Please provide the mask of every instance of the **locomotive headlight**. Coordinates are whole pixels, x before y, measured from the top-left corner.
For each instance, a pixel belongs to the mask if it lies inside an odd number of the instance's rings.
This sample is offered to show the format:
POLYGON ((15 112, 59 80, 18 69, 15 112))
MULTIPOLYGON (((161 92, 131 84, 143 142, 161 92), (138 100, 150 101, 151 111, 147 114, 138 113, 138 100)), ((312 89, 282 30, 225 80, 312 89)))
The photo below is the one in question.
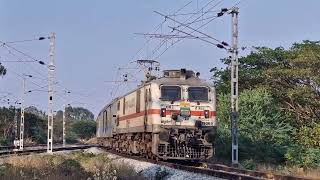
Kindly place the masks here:
POLYGON ((204 115, 206 119, 209 118, 209 110, 204 110, 204 115))
POLYGON ((166 108, 161 108, 160 116, 162 117, 166 117, 166 108))

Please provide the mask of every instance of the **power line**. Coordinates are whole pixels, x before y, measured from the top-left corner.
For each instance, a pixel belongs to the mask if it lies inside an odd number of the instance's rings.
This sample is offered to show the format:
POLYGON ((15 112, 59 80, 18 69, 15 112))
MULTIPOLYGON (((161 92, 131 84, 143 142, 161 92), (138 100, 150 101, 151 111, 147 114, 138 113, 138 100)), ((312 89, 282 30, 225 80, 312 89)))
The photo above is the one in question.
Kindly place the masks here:
POLYGON ((198 36, 195 36, 189 33, 176 29, 173 27, 168 26, 171 28, 176 31, 186 34, 200 40, 204 41, 213 45, 214 45, 219 48, 222 48, 227 49, 225 47, 220 44, 214 43, 198 36))
POLYGON ((40 37, 36 38, 23 40, 12 41, 8 41, 4 43, 6 44, 10 44, 17 43, 28 42, 42 40, 46 39, 46 37, 40 37))
POLYGON ((42 65, 46 65, 45 64, 43 61, 39 60, 28 54, 20 50, 19 50, 16 48, 1 41, 0 42, 1 44, 2 42, 2 45, 7 47, 25 56, 29 58, 30 59, 35 60, 33 61, 37 62, 42 65))
MULTIPOLYGON (((21 62, 23 62, 23 60, 19 58, 16 54, 12 53, 8 48, 10 48, 22 54, 27 57, 32 59, 34 63, 34 61, 35 61, 40 63, 41 65, 40 61, 35 58, 31 56, 26 53, 25 53, 20 50, 18 50, 18 49, 8 45, 6 43, 8 43, 8 42, 5 43, 1 42, 3 41, 0 41, 5 48, 6 48, 9 53, 10 54, 16 58, 21 62)), ((9 43, 21 42, 24 42, 38 40, 43 40, 43 36, 41 39, 41 37, 37 39, 27 40, 17 41, 9 42, 9 43)), ((29 66, 32 70, 33 71, 41 76, 45 76, 45 75, 36 70, 31 66, 29 66)), ((61 87, 63 87, 66 91, 70 91, 69 89, 61 85, 61 83, 58 83, 56 80, 56 84, 61 87)), ((45 81, 47 81, 47 79, 43 78, 38 78, 45 81)))
MULTIPOLYGON (((157 47, 156 45, 156 47, 153 51, 152 57, 164 44, 164 43, 168 42, 169 39, 164 39, 166 40, 161 41, 157 47)), ((171 47, 178 42, 182 40, 183 39, 178 39, 178 40, 174 42, 169 46, 164 49, 164 52, 163 50, 161 54, 160 54, 154 58, 152 59, 157 59, 163 54, 171 47)), ((214 8, 220 4, 223 0, 222 0, 218 2, 217 3, 207 10, 208 11, 212 10, 214 8)), ((210 1, 202 7, 202 9, 206 8, 208 6, 216 0, 212 0, 210 1)), ((185 23, 192 18, 193 18, 194 15, 191 16, 184 21, 183 23, 185 23)), ((192 21, 191 22, 192 24, 195 20, 196 21, 202 17, 203 16, 200 16, 196 18, 192 21)), ((180 33, 176 33, 177 36, 180 33)), ((200 12, 200 11, 201 10, 197 11, 200 12)))
MULTIPOLYGON (((136 59, 134 59, 137 54, 141 52, 144 48, 150 41, 150 39, 148 39, 144 44, 135 54, 132 59, 134 60, 136 59)), ((155 27, 154 29, 156 29, 152 32, 154 33, 158 31, 166 21, 166 19, 164 19, 161 23, 156 26, 155 27)), ((183 6, 174 12, 174 13, 178 13, 179 12, 185 8, 193 2, 191 1, 190 1, 183 6)))
MULTIPOLYGON (((15 75, 20 77, 23 78, 23 75, 21 75, 18 73, 12 70, 8 71, 10 72, 10 71, 14 73, 12 74, 16 74, 15 75)), ((27 80, 29 81, 33 84, 39 87, 40 88, 42 88, 42 86, 34 82, 35 81, 27 80)))
POLYGON ((196 12, 185 13, 175 14, 169 14, 166 16, 183 16, 190 15, 194 15, 202 13, 206 13, 213 12, 214 13, 220 11, 218 10, 213 10, 215 11, 211 11, 199 12, 200 11, 196 12))
MULTIPOLYGON (((160 54, 154 59, 157 59, 161 56, 171 47, 182 40, 184 39, 178 39, 178 40, 174 42, 168 47, 160 54)), ((204 24, 203 24, 199 27, 195 29, 198 30, 200 29, 214 20, 218 18, 214 18, 212 19, 204 24)), ((234 8, 241 3, 241 0, 240 1, 230 8, 228 9, 232 9, 234 8)), ((219 3, 222 2, 221 0, 219 3)), ((221 16, 216 16, 219 17, 221 16)))
MULTIPOLYGON (((157 59, 161 57, 170 47, 174 46, 174 45, 184 39, 178 39, 178 40, 174 42, 169 46, 164 49, 159 55, 154 58, 155 59, 157 59)), ((211 10, 220 4, 223 0, 221 0, 210 8, 208 9, 211 10)), ((202 17, 200 16, 198 17, 191 22, 191 23, 199 19, 200 18, 202 17)), ((210 4, 211 4, 212 1, 211 1, 205 5, 206 6, 202 8, 204 8, 210 4)), ((187 20, 182 23, 186 23, 190 18, 187 19, 187 20)), ((210 22, 214 20, 215 19, 217 18, 214 18, 210 20, 210 22)), ((197 30, 204 26, 203 24, 201 27, 197 29, 197 30)), ((207 22, 205 25, 208 24, 207 22)), ((161 47, 163 44, 160 46, 161 47)), ((177 32, 176 34, 178 34, 177 32)), ((158 49, 160 49, 159 47, 158 49)))
MULTIPOLYGON (((19 61, 23 62, 25 60, 23 60, 15 54, 11 52, 11 51, 8 47, 4 47, 7 49, 8 53, 14 57, 19 61)), ((40 75, 41 76, 46 76, 42 73, 41 73, 33 67, 32 66, 28 66, 30 64, 26 64, 31 70, 36 73, 40 75)))
MULTIPOLYGON (((183 26, 192 30, 205 36, 216 41, 220 43, 221 43, 223 42, 219 40, 215 38, 214 38, 211 36, 207 34, 203 33, 200 31, 198 31, 198 30, 191 27, 190 26, 180 22, 161 13, 156 11, 153 11, 160 15, 170 19, 171 20, 177 23, 178 23, 183 26)), ((173 27, 169 27, 174 30, 178 30, 178 28, 173 27)), ((187 34, 191 36, 193 35, 189 34, 187 34)))

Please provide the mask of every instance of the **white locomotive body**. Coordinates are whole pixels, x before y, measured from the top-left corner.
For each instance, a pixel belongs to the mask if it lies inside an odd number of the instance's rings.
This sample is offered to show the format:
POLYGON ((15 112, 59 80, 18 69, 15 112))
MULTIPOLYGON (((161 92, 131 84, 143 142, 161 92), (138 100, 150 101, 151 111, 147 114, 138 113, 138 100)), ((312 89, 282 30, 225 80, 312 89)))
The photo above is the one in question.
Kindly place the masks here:
POLYGON ((179 70, 170 70, 164 71, 164 76, 160 78, 155 78, 143 83, 134 90, 121 97, 116 98, 109 104, 102 109, 97 118, 97 136, 99 144, 108 148, 111 148, 121 152, 144 155, 151 158, 191 160, 202 160, 212 157, 213 153, 213 145, 208 142, 208 133, 216 130, 216 97, 214 87, 201 80, 191 71, 183 69, 179 70))

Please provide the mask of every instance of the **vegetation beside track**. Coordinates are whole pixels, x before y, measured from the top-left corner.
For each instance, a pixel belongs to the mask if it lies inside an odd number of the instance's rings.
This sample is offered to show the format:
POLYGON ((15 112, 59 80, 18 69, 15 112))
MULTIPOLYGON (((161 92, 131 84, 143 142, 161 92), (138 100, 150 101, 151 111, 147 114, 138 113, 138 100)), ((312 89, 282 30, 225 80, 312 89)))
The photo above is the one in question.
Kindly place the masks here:
MULTIPOLYGON (((276 48, 258 47, 246 56, 239 58, 239 89, 240 95, 239 144, 239 158, 241 165, 249 169, 266 170, 274 170, 285 173, 301 175, 308 174, 314 177, 318 178, 320 174, 320 59, 320 43, 311 41, 303 41, 305 42, 293 44, 291 48, 287 49, 280 47, 276 48)), ((230 72, 227 68, 223 69, 212 68, 214 82, 216 85, 218 96, 217 110, 219 123, 217 138, 211 141, 215 143, 216 149, 216 156, 220 162, 230 162, 231 152, 230 107, 230 72)), ((231 60, 227 58, 221 61, 227 65, 231 60)))
MULTIPOLYGON (((66 108, 66 139, 67 143, 76 143, 80 141, 84 141, 89 139, 95 136, 96 126, 93 113, 86 109, 81 107, 72 107, 70 106, 66 108)), ((44 112, 32 106, 25 109, 25 127, 24 138, 25 145, 41 144, 45 144, 47 141, 47 116, 44 112)), ((14 135, 14 113, 15 111, 13 106, 8 107, 0 107, 0 146, 13 145, 14 135)), ((60 110, 55 114, 54 119, 54 135, 53 137, 54 143, 62 143, 62 111, 60 110)), ((20 108, 16 109, 18 116, 18 124, 20 121, 20 108)))
POLYGON ((22 156, 12 156, 4 159, 2 166, 0 163, 0 179, 51 179, 62 179, 60 180, 69 179, 79 180, 86 179, 84 180, 117 179, 144 179, 144 177, 135 172, 134 168, 125 164, 117 164, 112 162, 112 159, 108 158, 106 155, 102 154, 95 155, 95 154, 80 152, 75 152, 68 154, 58 154, 50 155, 38 154, 22 156))

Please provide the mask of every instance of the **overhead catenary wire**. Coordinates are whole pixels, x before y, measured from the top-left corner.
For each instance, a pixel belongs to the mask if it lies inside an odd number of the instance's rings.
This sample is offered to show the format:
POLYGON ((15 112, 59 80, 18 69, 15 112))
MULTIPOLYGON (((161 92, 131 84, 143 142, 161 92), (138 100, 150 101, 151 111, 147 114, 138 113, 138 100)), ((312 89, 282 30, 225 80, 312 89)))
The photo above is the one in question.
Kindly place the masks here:
POLYGON ((222 48, 227 50, 223 45, 215 43, 212 42, 198 36, 195 36, 189 33, 176 29, 173 27, 168 26, 171 28, 176 31, 186 34, 190 36, 193 36, 195 38, 211 44, 219 48, 222 48))
MULTIPOLYGON (((6 48, 9 53, 10 54, 19 60, 17 61, 20 62, 24 62, 24 60, 23 60, 16 55, 17 54, 11 53, 13 52, 9 50, 12 49, 17 52, 27 57, 32 59, 33 62, 40 62, 40 60, 38 60, 30 55, 27 55, 29 54, 22 52, 24 51, 19 50, 16 48, 12 46, 5 44, 9 42, 4 43, 1 41, 0 41, 5 48, 6 48), (8 49, 9 48, 11 49, 8 49)), ((35 69, 31 66, 29 66, 32 70, 34 72, 40 75, 41 76, 46 76, 46 74, 40 72, 35 69)), ((71 90, 65 87, 61 85, 63 84, 56 82, 58 83, 54 83, 57 85, 64 88, 65 89, 67 90, 65 91, 69 91, 71 90)), ((8 43, 22 42, 25 42, 30 41, 32 40, 24 40, 20 41, 13 41, 8 43)), ((43 80, 46 81, 47 81, 47 78, 38 78, 43 80)), ((38 40, 37 38, 36 40, 38 40)), ((40 64, 42 64, 41 62, 40 64)), ((79 92, 78 94, 80 94, 79 92)))
MULTIPOLYGON (((22 62, 25 60, 22 60, 19 56, 14 53, 7 47, 3 47, 5 48, 6 48, 6 49, 10 55, 17 59, 18 61, 22 62)), ((30 66, 30 64, 23 63, 28 67, 34 72, 41 76, 45 76, 44 73, 42 73, 34 68, 35 67, 30 66)), ((35 62, 34 60, 33 62, 35 62)))
POLYGON ((192 15, 196 14, 194 15, 201 13, 211 13, 209 12, 215 13, 219 11, 220 10, 210 10, 212 11, 198 12, 200 11, 196 12, 185 13, 175 14, 169 14, 166 16, 172 16, 170 17, 175 16, 181 16, 192 15))
MULTIPOLYGON (((164 44, 168 42, 168 40, 171 40, 169 39, 165 39, 161 41, 158 45, 158 46, 155 47, 153 51, 152 56, 155 55, 155 54, 164 44)), ((157 59, 164 53, 174 44, 177 43, 177 41, 173 42, 170 46, 166 47, 164 51, 154 58, 152 59, 157 59)), ((216 1, 214 0, 212 0, 210 1, 202 7, 202 9, 206 8, 208 6, 212 3, 216 1)), ((223 0, 220 1, 212 6, 212 7, 207 10, 211 10, 220 4, 223 0)), ((194 17, 194 15, 192 15, 183 22, 184 23, 188 22, 188 21, 194 17)), ((196 21, 202 17, 203 16, 199 16, 192 21, 190 22, 192 22, 196 21)), ((180 41, 183 39, 179 39, 178 42, 179 42, 180 41)), ((202 10, 198 10, 199 13, 202 10)), ((180 33, 176 33, 176 35, 178 34, 180 33)))
MULTIPOLYGON (((165 48, 162 52, 158 54, 159 55, 154 58, 155 59, 159 59, 170 47, 174 46, 174 45, 184 39, 178 39, 178 40, 174 42, 169 46, 165 48)), ((208 9, 211 10, 220 4, 223 0, 222 0, 218 2, 210 8, 208 9)), ((211 1, 204 6, 203 8, 205 8, 213 2, 215 0, 213 0, 211 1)), ((191 22, 191 23, 195 21, 196 21, 202 17, 200 16, 198 16, 198 17, 191 22)), ((163 44, 159 44, 161 45, 154 50, 156 51, 165 43, 161 43, 163 44)), ((183 22, 184 23, 185 23, 190 19, 192 18, 190 16, 188 19, 183 22)), ((214 20, 215 19, 217 18, 214 18, 210 20, 210 22, 214 20)), ((202 27, 205 25, 200 26, 202 27)), ((208 24, 207 22, 206 24, 208 24)), ((176 34, 178 34, 177 32, 176 34)))
MULTIPOLYGON (((174 46, 174 45, 184 39, 179 39, 173 43, 168 47, 160 54, 154 59, 157 59, 165 53, 170 47, 174 46)), ((214 18, 212 19, 207 22, 203 24, 199 27, 196 28, 196 30, 199 30, 200 29, 214 20, 218 18, 214 18)), ((232 8, 228 8, 231 9, 237 6, 241 3, 241 0, 239 1, 234 5, 233 4, 232 8)), ((216 16, 219 17, 221 16, 216 16)))
MULTIPOLYGON (((135 60, 136 55, 139 54, 150 41, 150 39, 148 39, 144 44, 135 54, 131 59, 135 60)), ((155 27, 154 29, 156 30, 152 31, 154 33, 158 31, 166 21, 166 19, 164 19, 161 23, 156 26, 155 27)), ((173 13, 177 13, 179 12, 185 8, 193 2, 191 1, 190 1, 184 5, 180 8, 173 13)))
POLYGON ((2 45, 7 47, 21 54, 30 59, 35 60, 33 61, 37 62, 42 65, 45 65, 45 62, 30 55, 12 46, 7 44, 4 42, 0 41, 0 42, 2 45))
MULTIPOLYGON (((9 72, 13 72, 13 74, 15 74, 16 76, 20 76, 18 77, 24 78, 23 75, 20 74, 12 70, 9 70, 9 72)), ((42 86, 37 83, 35 83, 35 82, 28 79, 27 81, 28 81, 37 86, 40 88, 44 87, 42 86)))
POLYGON ((46 37, 40 36, 41 37, 37 37, 32 39, 19 40, 13 41, 7 41, 3 43, 7 44, 20 43, 24 42, 28 42, 42 40, 46 39, 46 37))

